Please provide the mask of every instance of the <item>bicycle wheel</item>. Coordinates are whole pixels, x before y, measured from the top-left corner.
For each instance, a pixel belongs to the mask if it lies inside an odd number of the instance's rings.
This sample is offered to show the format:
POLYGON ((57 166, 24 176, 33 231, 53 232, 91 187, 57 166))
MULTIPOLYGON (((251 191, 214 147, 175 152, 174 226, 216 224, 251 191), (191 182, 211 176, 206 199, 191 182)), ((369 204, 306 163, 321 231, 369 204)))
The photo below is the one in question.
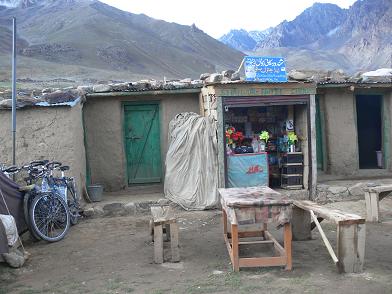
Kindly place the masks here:
POLYGON ((29 209, 33 200, 34 196, 34 194, 30 192, 26 192, 24 195, 24 201, 23 205, 24 215, 25 222, 33 240, 33 241, 37 241, 41 239, 40 238, 35 232, 32 227, 30 219, 29 209))
POLYGON ((69 210, 70 216, 70 221, 72 225, 76 225, 77 224, 80 217, 79 211, 80 211, 79 201, 78 198, 74 181, 70 182, 67 183, 67 202, 69 210))
POLYGON ((49 242, 55 242, 61 240, 65 236, 69 229, 70 223, 70 219, 68 207, 64 200, 54 193, 39 193, 34 199, 30 208, 30 219, 32 227, 35 232, 40 238, 49 242))

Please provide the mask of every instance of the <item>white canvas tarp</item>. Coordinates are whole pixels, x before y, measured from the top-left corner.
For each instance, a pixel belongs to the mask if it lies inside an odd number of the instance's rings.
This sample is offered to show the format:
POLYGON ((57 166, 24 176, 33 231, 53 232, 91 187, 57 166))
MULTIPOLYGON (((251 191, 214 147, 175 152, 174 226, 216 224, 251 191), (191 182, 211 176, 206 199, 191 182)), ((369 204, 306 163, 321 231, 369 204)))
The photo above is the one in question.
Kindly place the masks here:
POLYGON ((216 134, 216 126, 212 119, 193 113, 180 113, 169 123, 169 146, 166 158, 166 170, 164 191, 165 197, 178 204, 186 210, 201 210, 216 207, 218 203, 218 195, 217 191, 218 175, 217 147, 216 134))

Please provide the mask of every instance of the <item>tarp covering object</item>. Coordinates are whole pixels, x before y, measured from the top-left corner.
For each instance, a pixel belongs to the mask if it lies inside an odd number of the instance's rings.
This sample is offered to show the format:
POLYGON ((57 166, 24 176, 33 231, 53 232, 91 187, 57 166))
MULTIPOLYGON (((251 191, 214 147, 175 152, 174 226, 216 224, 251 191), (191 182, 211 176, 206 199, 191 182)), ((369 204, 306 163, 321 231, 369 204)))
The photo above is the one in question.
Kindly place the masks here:
POLYGON ((218 183, 218 167, 217 152, 216 129, 215 124, 211 118, 201 116, 195 113, 185 112, 177 115, 169 124, 169 146, 166 158, 166 166, 165 183, 164 187, 165 197, 178 204, 186 210, 202 210, 212 208, 217 206, 219 202, 217 187, 218 183))
MULTIPOLYGON (((11 215, 14 217, 19 234, 27 229, 27 227, 24 219, 23 202, 23 198, 24 194, 19 191, 19 185, 7 177, 0 171, 0 214, 8 215, 7 205, 11 215), (4 195, 4 200, 2 199, 4 195)), ((4 226, 0 229, 0 254, 8 252, 8 244, 7 237, 5 233, 4 226)))

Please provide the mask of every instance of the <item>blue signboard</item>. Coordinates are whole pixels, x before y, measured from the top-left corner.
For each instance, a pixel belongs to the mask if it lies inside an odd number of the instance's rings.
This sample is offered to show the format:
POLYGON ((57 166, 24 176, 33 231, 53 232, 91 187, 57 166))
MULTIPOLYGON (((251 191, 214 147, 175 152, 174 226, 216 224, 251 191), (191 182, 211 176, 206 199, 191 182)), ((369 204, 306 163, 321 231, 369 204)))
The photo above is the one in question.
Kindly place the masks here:
POLYGON ((248 81, 273 82, 287 82, 286 68, 284 59, 280 57, 257 57, 247 56, 244 58, 245 78, 248 81))

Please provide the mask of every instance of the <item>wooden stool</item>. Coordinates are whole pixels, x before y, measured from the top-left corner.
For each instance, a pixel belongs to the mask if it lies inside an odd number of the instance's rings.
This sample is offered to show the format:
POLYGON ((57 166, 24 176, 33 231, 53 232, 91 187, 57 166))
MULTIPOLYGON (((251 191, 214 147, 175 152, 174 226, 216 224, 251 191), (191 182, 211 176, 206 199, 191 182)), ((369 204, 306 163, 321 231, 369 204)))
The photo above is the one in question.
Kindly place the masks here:
POLYGON ((367 213, 366 221, 371 222, 378 222, 380 221, 379 216, 379 201, 380 201, 384 198, 392 193, 392 185, 379 185, 381 186, 368 187, 364 190, 365 194, 366 209, 367 213))
POLYGON ((153 218, 150 223, 150 229, 152 237, 154 244, 154 262, 158 264, 163 263, 164 260, 163 255, 163 233, 165 232, 166 241, 170 241, 171 249, 171 262, 180 262, 179 247, 178 226, 174 215, 170 206, 152 206, 151 209, 151 213, 153 218))

